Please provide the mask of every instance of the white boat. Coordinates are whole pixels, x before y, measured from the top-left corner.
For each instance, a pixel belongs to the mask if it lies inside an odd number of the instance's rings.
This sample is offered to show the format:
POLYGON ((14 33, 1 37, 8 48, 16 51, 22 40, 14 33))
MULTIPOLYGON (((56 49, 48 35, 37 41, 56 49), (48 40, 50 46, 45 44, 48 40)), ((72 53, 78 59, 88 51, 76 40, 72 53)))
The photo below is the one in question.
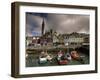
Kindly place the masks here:
POLYGON ((69 61, 73 59, 72 58, 70 54, 68 53, 67 52, 66 56, 69 61))
POLYGON ((43 57, 44 58, 40 57, 39 58, 39 63, 46 63, 47 62, 47 58, 43 57))

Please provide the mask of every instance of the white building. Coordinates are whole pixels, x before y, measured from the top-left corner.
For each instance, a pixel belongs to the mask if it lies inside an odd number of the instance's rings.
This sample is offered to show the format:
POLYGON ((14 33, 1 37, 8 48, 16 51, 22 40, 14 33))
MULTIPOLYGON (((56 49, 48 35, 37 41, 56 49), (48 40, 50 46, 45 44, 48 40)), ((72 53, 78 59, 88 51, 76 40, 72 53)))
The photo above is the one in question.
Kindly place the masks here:
POLYGON ((67 43, 83 43, 84 42, 84 38, 76 37, 77 38, 73 37, 69 37, 68 39, 64 39, 64 42, 67 43))
MULTIPOLYGON (((64 37, 64 43, 68 45, 73 45, 74 47, 74 45, 78 46, 82 45, 85 41, 87 42, 88 40, 86 41, 85 39, 87 36, 88 35, 88 39, 89 39, 89 35, 88 34, 84 34, 77 33, 73 33, 71 34, 66 34, 64 37)), ((88 43, 89 43, 90 42, 88 42, 88 43)))

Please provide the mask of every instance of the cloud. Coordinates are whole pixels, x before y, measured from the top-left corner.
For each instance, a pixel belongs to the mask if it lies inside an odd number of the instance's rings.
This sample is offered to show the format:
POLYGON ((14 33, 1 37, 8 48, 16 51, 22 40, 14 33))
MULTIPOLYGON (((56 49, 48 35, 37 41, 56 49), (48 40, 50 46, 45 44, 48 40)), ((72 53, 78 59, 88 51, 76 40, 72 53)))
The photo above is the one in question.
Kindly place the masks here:
POLYGON ((49 25, 50 23, 53 28, 54 29, 61 33, 67 33, 76 32, 80 32, 81 30, 85 32, 89 32, 89 16, 77 15, 67 14, 69 15, 55 15, 51 14, 47 17, 51 17, 48 19, 48 23, 49 25))
POLYGON ((28 35, 28 34, 32 35, 33 31, 35 31, 40 32, 41 30, 42 18, 41 17, 30 14, 27 14, 26 17, 26 35, 28 35))
MULTIPOLYGON (((81 33, 85 32, 83 33, 89 33, 89 15, 81 15, 67 14, 48 14, 45 18, 44 20, 45 24, 45 30, 48 31, 50 29, 56 30, 57 32, 62 33, 66 33, 77 32, 81 32, 79 33, 83 32, 81 33)), ((26 34, 30 34, 28 33, 32 34, 33 31, 36 31, 41 32, 42 23, 43 19, 43 17, 32 14, 27 14, 26 19, 26 34)))

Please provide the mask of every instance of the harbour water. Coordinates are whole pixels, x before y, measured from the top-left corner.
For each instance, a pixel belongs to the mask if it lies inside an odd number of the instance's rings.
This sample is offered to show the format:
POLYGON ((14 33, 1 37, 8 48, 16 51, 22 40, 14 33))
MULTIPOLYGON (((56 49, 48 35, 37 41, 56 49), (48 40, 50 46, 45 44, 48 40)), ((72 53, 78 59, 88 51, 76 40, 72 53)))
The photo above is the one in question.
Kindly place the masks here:
MULTIPOLYGON (((61 66, 63 65, 59 65, 57 61, 57 53, 54 52, 50 53, 51 52, 47 53, 53 56, 53 58, 51 62, 48 61, 45 63, 40 64, 39 61, 39 57, 40 53, 29 53, 27 57, 26 58, 26 67, 35 67, 48 66, 61 66)), ((80 52, 79 53, 80 56, 84 62, 84 64, 81 62, 82 61, 71 59, 73 60, 68 61, 68 64, 65 65, 81 65, 89 64, 89 54, 86 53, 88 52, 85 52, 86 50, 84 52, 84 53, 80 52)))

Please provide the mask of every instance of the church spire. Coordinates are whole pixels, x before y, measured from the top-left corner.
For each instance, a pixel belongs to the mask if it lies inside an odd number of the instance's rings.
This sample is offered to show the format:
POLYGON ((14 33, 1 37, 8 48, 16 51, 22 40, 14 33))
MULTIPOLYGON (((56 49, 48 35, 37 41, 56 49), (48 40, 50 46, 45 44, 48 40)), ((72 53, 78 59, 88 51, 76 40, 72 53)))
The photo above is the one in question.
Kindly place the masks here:
POLYGON ((44 19, 43 17, 42 25, 42 29, 41 33, 43 36, 44 32, 44 28, 45 26, 44 19))

